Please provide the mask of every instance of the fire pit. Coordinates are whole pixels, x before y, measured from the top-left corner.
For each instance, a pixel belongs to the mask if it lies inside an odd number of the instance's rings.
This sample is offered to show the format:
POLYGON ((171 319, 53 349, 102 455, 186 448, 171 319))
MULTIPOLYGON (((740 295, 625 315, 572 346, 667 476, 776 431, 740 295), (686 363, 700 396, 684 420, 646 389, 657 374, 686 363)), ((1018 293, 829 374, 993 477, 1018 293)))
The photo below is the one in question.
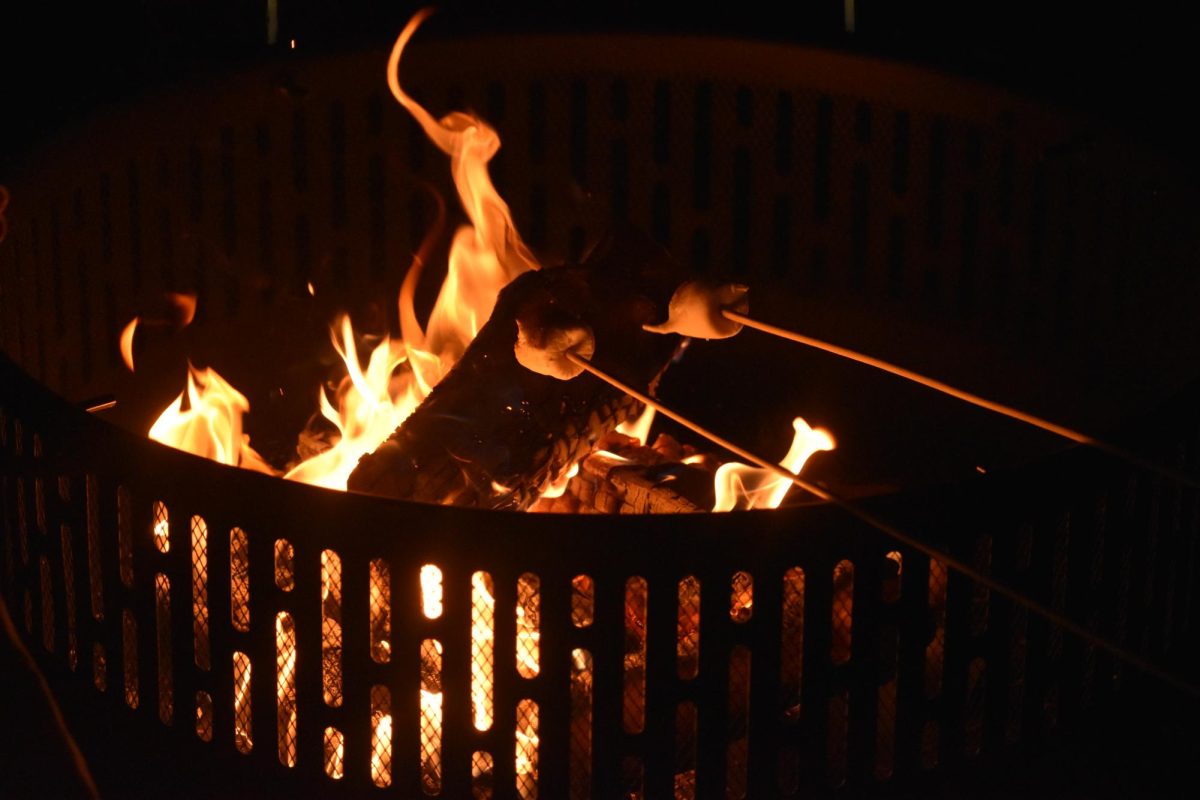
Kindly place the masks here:
MULTIPOLYGON (((332 492, 225 467, 159 446, 80 409, 116 393, 116 414, 144 417, 120 364, 117 333, 144 297, 187 288, 203 298, 195 328, 242 342, 247 361, 278 352, 244 337, 253 323, 392 300, 397 276, 434 217, 427 183, 442 172, 421 136, 387 99, 380 53, 274 67, 116 111, 45 151, 12 186, 7 238, 0 246, 5 353, 0 409, 4 595, 64 702, 113 726, 102 770, 141 769, 140 781, 252 794, 324 793, 497 798, 792 797, 841 789, 911 786, 943 767, 987 761, 1089 715, 1134 679, 1121 665, 827 504, 732 514, 576 515, 481 512, 332 492)), ((431 107, 474 105, 503 132, 506 154, 494 171, 519 223, 544 261, 579 256, 611 218, 637 222, 699 272, 723 271, 753 285, 763 318, 807 321, 813 330, 1035 403, 1066 387, 1090 390, 1062 407, 1103 428, 1155 408, 1153 419, 1123 434, 1158 459, 1195 470, 1200 439, 1186 399, 1162 405, 1191 376, 1182 349, 1157 358, 1164 342, 1197 342, 1187 301, 1196 281, 1179 270, 1196 239, 1182 224, 1193 202, 1151 161, 1071 120, 994 91, 911 69, 793 48, 684 40, 542 37, 428 45, 413 52, 409 85, 431 107)), ((676 398, 763 449, 766 423, 806 397, 829 417, 842 449, 879 437, 817 476, 852 493, 863 506, 1124 645, 1161 660, 1187 649, 1194 598, 1197 494, 1088 450, 1066 450, 961 416, 904 387, 882 402, 877 385, 743 335, 736 345, 681 364, 676 398), (735 416, 712 388, 714 371, 750 386, 735 416), (920 436, 958 419, 974 438, 920 436)))

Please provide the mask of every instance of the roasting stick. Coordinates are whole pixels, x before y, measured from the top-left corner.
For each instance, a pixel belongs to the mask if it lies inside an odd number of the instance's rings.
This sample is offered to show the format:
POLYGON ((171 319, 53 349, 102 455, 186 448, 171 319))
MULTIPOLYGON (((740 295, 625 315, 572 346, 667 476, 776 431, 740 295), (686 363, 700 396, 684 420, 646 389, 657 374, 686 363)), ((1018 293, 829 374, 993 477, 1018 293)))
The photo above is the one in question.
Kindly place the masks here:
POLYGON ((855 504, 824 488, 820 487, 712 432, 596 367, 588 360, 568 350, 563 355, 577 366, 741 458, 773 473, 815 496, 832 504, 893 539, 944 564, 981 585, 1132 666, 1194 698, 1200 698, 1200 687, 1160 668, 1133 652, 1096 634, 1056 611, 983 573, 947 552, 914 538, 855 504))
POLYGON ((874 357, 759 321, 732 310, 724 309, 720 313, 729 320, 775 336, 796 342, 873 367, 974 405, 1028 424, 1070 440, 1099 450, 1146 470, 1191 487, 1200 488, 1200 478, 1150 460, 1118 446, 1066 427, 1051 422, 1015 408, 995 402, 874 357))

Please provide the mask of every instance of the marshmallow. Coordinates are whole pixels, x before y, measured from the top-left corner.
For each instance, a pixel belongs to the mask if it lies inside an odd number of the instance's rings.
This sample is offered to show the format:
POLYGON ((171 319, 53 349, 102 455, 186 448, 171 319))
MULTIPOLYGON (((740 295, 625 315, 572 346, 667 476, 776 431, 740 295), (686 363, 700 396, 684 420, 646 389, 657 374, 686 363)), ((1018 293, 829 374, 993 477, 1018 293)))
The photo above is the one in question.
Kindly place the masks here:
POLYGON ((581 323, 541 326, 524 323, 517 319, 518 335, 514 350, 517 361, 523 366, 537 373, 563 380, 570 380, 584 371, 582 367, 569 360, 566 354, 570 352, 583 359, 590 360, 595 351, 595 337, 591 327, 581 323))
POLYGON ((738 333, 743 326, 725 317, 721 312, 726 309, 745 314, 749 311, 748 286, 731 283, 715 285, 695 280, 689 280, 680 285, 673 294, 670 301, 667 321, 659 325, 643 325, 644 330, 655 333, 674 333, 689 337, 708 339, 728 338, 738 333))

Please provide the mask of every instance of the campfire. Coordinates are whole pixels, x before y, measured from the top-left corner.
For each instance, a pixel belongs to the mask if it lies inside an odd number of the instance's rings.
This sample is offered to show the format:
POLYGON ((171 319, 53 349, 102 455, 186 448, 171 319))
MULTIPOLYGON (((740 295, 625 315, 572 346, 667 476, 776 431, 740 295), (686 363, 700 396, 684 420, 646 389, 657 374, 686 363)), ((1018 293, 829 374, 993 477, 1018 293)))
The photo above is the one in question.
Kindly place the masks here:
MULTIPOLYGON (((422 322, 413 301, 442 220, 434 225, 409 266, 397 302, 399 339, 384 332, 367 352, 348 314, 332 325, 332 345, 344 366, 331 391, 316 386, 318 416, 296 438, 299 447, 282 470, 269 467, 243 432, 243 416, 251 410, 245 396, 213 369, 188 366, 187 386, 148 429, 151 439, 229 465, 267 472, 312 485, 458 505, 560 511, 579 511, 581 492, 590 500, 586 510, 701 511, 700 503, 661 485, 705 466, 714 473, 711 510, 779 507, 792 484, 767 470, 718 461, 665 435, 650 439, 656 409, 620 394, 567 361, 567 354, 594 354, 626 356, 619 369, 637 376, 642 388, 659 382, 671 360, 681 358, 690 337, 725 339, 742 328, 721 316, 723 309, 748 310, 745 285, 711 286, 692 278, 646 238, 634 233, 613 235, 578 267, 561 267, 516 280, 544 269, 521 238, 508 207, 490 179, 487 165, 502 145, 497 131, 477 115, 456 110, 438 119, 402 89, 398 71, 407 44, 429 11, 416 15, 393 46, 386 77, 392 94, 448 160, 455 189, 468 221, 453 234, 446 273, 432 310, 422 322)), ((834 449, 833 436, 797 417, 783 468, 796 473, 813 453, 834 449)), ((133 371, 137 316, 121 332, 123 362, 133 371)), ((185 327, 195 317, 195 296, 170 295, 185 327)))
MULTIPOLYGON (((764 79, 773 63, 811 81, 884 68, 762 49, 751 71, 738 49, 675 43, 682 67, 633 42, 628 66, 608 64, 609 45, 543 41, 569 78, 550 79, 499 44, 409 46, 427 14, 406 26, 388 58, 335 59, 216 93, 220 117, 177 145, 111 136, 117 160, 93 168, 65 156, 54 168, 92 181, 64 202, 5 191, 4 275, 40 302, 8 307, 2 404, 4 599, 55 680, 116 717, 115 730, 175 749, 193 781, 297 794, 310 791, 488 798, 765 797, 907 785, 1082 719, 1134 682, 1135 669, 1173 676, 1135 630, 1155 612, 1134 591, 1157 570, 1178 597, 1189 579, 1174 567, 1187 537, 1161 533, 1170 508, 1185 509, 1194 465, 1045 420, 1022 390, 1053 371, 1035 360, 983 360, 992 380, 935 380, 953 360, 995 354, 953 324, 907 307, 947 302, 934 266, 912 283, 911 264, 945 257, 947 235, 964 260, 1034 248, 1071 208, 1057 193, 1068 183, 1040 155, 1070 125, 1015 104, 1000 123, 968 93, 930 97, 916 77, 886 71, 861 99, 839 80, 802 91, 764 79), (929 389, 998 413, 994 431, 959 409, 929 389), (608 175, 604 199, 591 198, 587 173, 608 175), (914 464, 922 479, 898 478, 894 464, 914 464), (971 423, 947 436, 941 418, 971 423), (493 63, 520 77, 491 77, 493 63)), ((1004 318, 1001 278, 965 268, 952 296, 1004 318)), ((120 782, 121 756, 91 762, 120 782)))
MULTIPOLYGON (((779 507, 793 484, 766 469, 725 461, 663 433, 651 440, 656 407, 625 398, 568 361, 565 354, 652 353, 649 363, 620 365, 647 385, 657 384, 671 360, 681 358, 690 336, 726 339, 742 327, 719 316, 724 308, 747 311, 746 286, 712 286, 693 279, 637 233, 615 238, 578 268, 552 267, 549 279, 522 290, 516 279, 544 269, 521 239, 508 207, 489 178, 488 163, 501 147, 498 132, 476 115, 456 110, 438 120, 401 88, 398 71, 404 50, 428 11, 415 16, 394 45, 386 75, 392 94, 449 160, 455 188, 468 221, 454 233, 445 277, 427 320, 419 319, 413 302, 440 219, 410 264, 397 300, 399 339, 385 334, 367 351, 348 314, 332 324, 332 345, 344 367, 333 391, 316 387, 319 415, 297 437, 297 453, 285 469, 275 469, 256 451, 244 429, 250 407, 246 397, 212 368, 188 365, 186 389, 149 426, 149 438, 219 463, 331 489, 351 489, 447 504, 557 512, 674 513, 779 507), (485 461, 492 447, 504 454, 499 462, 485 461), (488 405, 503 406, 498 422, 488 405), (649 295, 663 294, 656 309, 649 295)), ((470 711, 477 731, 493 727, 496 603, 491 575, 472 574, 470 711)), ((420 644, 420 774, 425 794, 442 793, 443 643, 431 637, 420 644)), ((342 706, 342 566, 335 551, 321 553, 323 700, 330 708, 342 706)), ((296 632, 292 615, 282 611, 275 617, 278 756, 282 765, 296 766, 296 632)), ((644 581, 626 587, 625 729, 635 732, 644 728, 646 599, 644 581)), ((516 669, 527 680, 539 675, 539 580, 524 574, 516 584, 516 669)), ((524 700, 517 708, 515 771, 520 798, 538 797, 539 705, 524 700)), ((371 693, 371 781, 378 787, 391 785, 393 713, 389 689, 375 686, 371 693)), ((391 596, 387 562, 373 560, 370 575, 371 658, 380 664, 391 660, 391 596)), ((245 753, 253 747, 250 704, 251 663, 243 652, 234 654, 235 747, 245 753)), ((796 474, 814 453, 834 449, 833 436, 798 417, 782 468, 796 474)), ((680 659, 697 660, 699 625, 698 582, 690 577, 680 584, 680 659)), ((230 543, 235 628, 246 630, 248 565, 245 533, 237 529, 230 543)), ((193 542, 193 611, 199 666, 208 627, 207 555, 193 542)), ((586 650, 574 650, 571 682, 577 726, 586 726, 593 671, 586 650)), ((428 563, 420 570, 421 612, 430 621, 442 616, 442 572, 428 563)), ((333 780, 344 777, 344 736, 336 727, 324 732, 324 770, 333 780)), ((741 571, 734 576, 732 618, 744 622, 752 615, 753 578, 741 571)), ((590 625, 591 583, 583 576, 573 581, 579 626, 590 625)), ((197 297, 175 294, 165 297, 181 328, 194 320, 197 297)), ((122 329, 120 344, 123 363, 134 372, 137 316, 122 329)), ((155 506, 155 543, 164 554, 170 547, 170 525, 162 503, 155 506)), ((492 756, 477 754, 471 774, 480 787, 492 782, 492 756)), ((276 549, 276 584, 285 589, 292 581, 289 555, 276 549)), ((207 700, 197 706, 197 734, 211 737, 211 711, 207 700)), ((695 769, 678 774, 676 797, 693 796, 695 769)), ((166 584, 157 593, 161 613, 169 614, 166 584)), ((205 537, 204 520, 192 518, 193 537, 205 537)), ((840 629, 850 630, 848 603, 840 629)))

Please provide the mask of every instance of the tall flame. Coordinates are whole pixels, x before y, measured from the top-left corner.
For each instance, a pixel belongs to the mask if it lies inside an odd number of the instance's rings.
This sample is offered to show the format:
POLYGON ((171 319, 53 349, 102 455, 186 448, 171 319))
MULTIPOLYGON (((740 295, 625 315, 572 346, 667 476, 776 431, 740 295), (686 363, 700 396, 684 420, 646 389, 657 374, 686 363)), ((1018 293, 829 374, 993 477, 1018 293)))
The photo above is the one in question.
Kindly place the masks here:
MULTIPOLYGON (((734 509, 777 508, 793 485, 791 481, 781 478, 772 471, 735 462, 728 462, 718 468, 714 480, 716 499, 713 511, 720 512, 734 509)), ((831 451, 837 446, 831 434, 826 429, 810 427, 804 419, 797 417, 793 420, 794 436, 791 446, 780 465, 791 472, 798 473, 813 454, 818 451, 831 451)))
POLYGON ((450 249, 448 270, 426 327, 417 320, 413 303, 416 286, 430 248, 428 239, 417 253, 402 285, 398 302, 402 340, 384 339, 369 355, 365 372, 361 367, 349 318, 341 318, 333 343, 348 370, 336 393, 336 406, 323 389, 319 395, 320 414, 337 427, 340 437, 332 448, 294 467, 285 477, 341 490, 361 457, 375 449, 396 428, 403 423, 464 352, 492 312, 498 292, 519 274, 539 267, 516 230, 509 210, 490 179, 487 164, 500 148, 498 133, 479 117, 456 111, 438 120, 404 91, 399 82, 399 60, 417 28, 432 12, 427 8, 414 16, 397 39, 388 63, 388 83, 394 97, 419 123, 431 141, 449 156, 457 193, 470 222, 457 230, 450 249))

